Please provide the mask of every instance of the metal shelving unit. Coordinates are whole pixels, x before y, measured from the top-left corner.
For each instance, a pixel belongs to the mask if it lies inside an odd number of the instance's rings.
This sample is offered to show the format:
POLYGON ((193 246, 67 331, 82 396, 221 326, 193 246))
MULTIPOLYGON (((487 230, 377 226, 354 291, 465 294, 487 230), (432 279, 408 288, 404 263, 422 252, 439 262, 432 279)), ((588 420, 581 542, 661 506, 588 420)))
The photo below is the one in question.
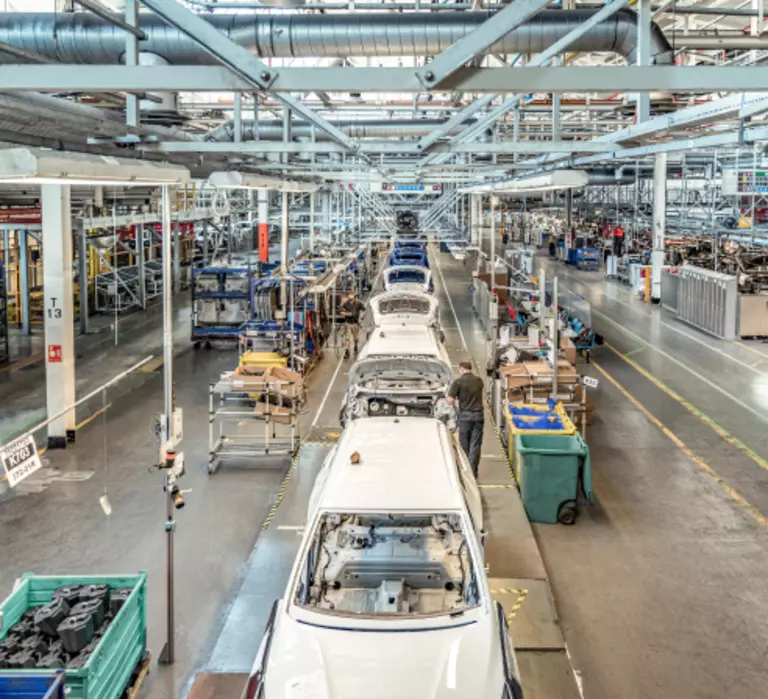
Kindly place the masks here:
POLYGON ((225 266, 193 268, 191 276, 192 312, 191 339, 198 348, 201 342, 209 342, 215 340, 237 340, 240 328, 251 316, 250 287, 253 270, 249 265, 242 267, 225 266))
POLYGON ((249 381, 232 373, 209 385, 209 457, 208 472, 213 475, 223 460, 237 460, 244 462, 259 458, 278 456, 295 456, 300 442, 299 411, 303 396, 302 383, 277 378, 249 381))

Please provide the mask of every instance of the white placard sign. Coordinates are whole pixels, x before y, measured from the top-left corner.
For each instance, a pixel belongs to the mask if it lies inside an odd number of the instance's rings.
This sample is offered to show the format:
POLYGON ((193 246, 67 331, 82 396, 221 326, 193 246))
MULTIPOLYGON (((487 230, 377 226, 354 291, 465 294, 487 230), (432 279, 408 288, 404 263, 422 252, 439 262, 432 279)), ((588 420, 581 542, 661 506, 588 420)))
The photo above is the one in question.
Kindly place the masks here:
POLYGON ((29 435, 9 445, 0 455, 0 459, 6 474, 9 486, 13 487, 42 467, 33 436, 29 435))
POLYGON ((599 384, 599 379, 588 376, 583 376, 583 383, 586 387, 593 388, 598 388, 599 384))

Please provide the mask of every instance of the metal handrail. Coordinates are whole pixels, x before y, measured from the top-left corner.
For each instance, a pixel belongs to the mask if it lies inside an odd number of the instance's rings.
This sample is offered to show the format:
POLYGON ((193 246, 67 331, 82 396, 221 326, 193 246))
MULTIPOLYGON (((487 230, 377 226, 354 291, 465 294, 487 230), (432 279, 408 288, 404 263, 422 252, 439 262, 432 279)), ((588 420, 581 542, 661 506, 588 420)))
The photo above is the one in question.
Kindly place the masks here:
POLYGON ((33 434, 55 420, 67 414, 108 387, 116 383, 135 371, 140 368, 154 358, 154 355, 150 355, 120 374, 114 377, 75 402, 62 410, 51 417, 29 429, 25 432, 0 446, 0 452, 4 451, 7 447, 33 434))

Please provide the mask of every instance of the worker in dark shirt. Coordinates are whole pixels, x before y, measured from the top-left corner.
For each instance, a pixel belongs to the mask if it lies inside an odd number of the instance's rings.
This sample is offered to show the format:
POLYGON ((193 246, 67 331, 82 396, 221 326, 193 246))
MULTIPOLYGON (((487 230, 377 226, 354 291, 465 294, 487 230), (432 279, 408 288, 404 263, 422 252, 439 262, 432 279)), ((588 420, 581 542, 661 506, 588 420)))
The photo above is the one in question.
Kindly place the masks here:
POLYGON ((340 309, 343 321, 347 326, 344 358, 350 357, 350 344, 354 340, 354 351, 357 355, 361 320, 365 312, 365 306, 357 298, 354 291, 350 291, 342 303, 340 309))
POLYGON ((484 424, 483 399, 484 384, 481 378, 472 373, 471 363, 463 360, 459 365, 460 376, 451 385, 448 392, 447 401, 458 410, 459 436, 460 443, 469 460, 473 473, 477 478, 480 458, 484 424))

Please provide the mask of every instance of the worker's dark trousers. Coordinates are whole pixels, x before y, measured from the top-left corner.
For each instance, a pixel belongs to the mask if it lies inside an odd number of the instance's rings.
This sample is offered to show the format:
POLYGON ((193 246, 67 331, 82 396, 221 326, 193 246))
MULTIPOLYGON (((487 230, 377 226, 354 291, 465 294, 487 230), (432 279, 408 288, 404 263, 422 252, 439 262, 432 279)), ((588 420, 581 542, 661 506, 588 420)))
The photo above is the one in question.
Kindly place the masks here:
POLYGON ((467 412, 459 414, 459 437, 460 443, 469 460, 473 473, 477 478, 481 451, 484 423, 483 413, 481 412, 467 412))

